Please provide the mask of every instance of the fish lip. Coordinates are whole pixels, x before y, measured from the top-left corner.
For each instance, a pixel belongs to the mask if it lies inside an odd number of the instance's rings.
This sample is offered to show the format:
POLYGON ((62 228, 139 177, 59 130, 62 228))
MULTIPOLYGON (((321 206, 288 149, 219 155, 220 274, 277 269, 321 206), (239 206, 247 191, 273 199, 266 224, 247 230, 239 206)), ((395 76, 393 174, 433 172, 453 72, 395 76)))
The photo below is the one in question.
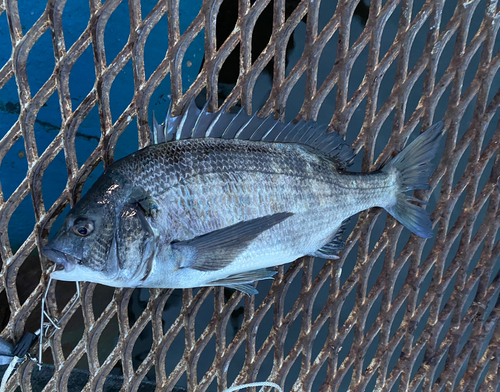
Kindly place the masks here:
POLYGON ((53 248, 50 244, 42 248, 42 255, 56 264, 55 271, 64 271, 69 272, 73 270, 75 266, 75 263, 77 263, 80 261, 75 257, 53 248))

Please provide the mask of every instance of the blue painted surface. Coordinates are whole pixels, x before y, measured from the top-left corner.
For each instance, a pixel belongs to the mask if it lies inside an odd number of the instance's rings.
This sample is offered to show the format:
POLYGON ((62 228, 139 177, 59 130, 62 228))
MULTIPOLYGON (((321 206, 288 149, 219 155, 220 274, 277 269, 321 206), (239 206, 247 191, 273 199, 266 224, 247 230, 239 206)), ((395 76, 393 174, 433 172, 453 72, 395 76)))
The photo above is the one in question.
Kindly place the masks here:
MULTIPOLYGON (((32 95, 36 94, 53 72, 55 64, 51 34, 49 29, 34 45, 28 56, 27 73, 32 95)), ((28 166, 24 148, 24 139, 20 138, 3 159, 0 168, 0 181, 5 200, 9 198, 26 176, 28 166)), ((112 14, 107 24, 104 37, 107 63, 111 63, 127 42, 130 31, 128 2, 123 1, 112 14)), ((92 46, 89 46, 74 64, 69 81, 73 109, 74 111, 94 86, 95 72, 92 46)), ((41 154, 59 132, 62 123, 57 91, 49 99, 36 118, 35 131, 38 153, 41 154)), ((65 6, 62 19, 66 49, 71 47, 87 26, 90 13, 88 2, 68 1, 65 6)), ((78 164, 83 164, 98 144, 101 134, 98 109, 96 105, 80 126, 75 140, 78 164)), ((133 98, 134 86, 131 59, 116 77, 110 92, 111 115, 114 123, 133 98)), ((146 79, 150 76, 163 59, 168 47, 168 32, 167 17, 163 16, 148 37, 145 48, 146 79)), ((43 178, 42 190, 47 210, 59 196, 67 183, 67 173, 63 150, 48 167, 43 178)), ((15 211, 9 225, 9 236, 13 249, 19 248, 34 228, 34 214, 29 195, 15 211)), ((19 101, 16 83, 13 77, 0 92, 0 140, 18 119, 19 101)), ((191 44, 183 60, 183 90, 187 90, 198 74, 204 52, 204 38, 201 33, 191 44)), ((154 111, 159 119, 164 116, 168 108, 170 89, 170 77, 168 75, 152 96, 150 102, 150 117, 154 111)), ((137 124, 134 119, 119 139, 116 147, 115 160, 127 155, 138 149, 137 124)), ((19 12, 24 34, 31 27, 45 10, 45 2, 19 2, 19 12)), ((12 49, 5 11, 0 17, 0 68, 9 60, 12 49)), ((202 0, 180 3, 180 28, 182 32, 188 27, 199 12, 202 0)), ((156 3, 154 0, 145 0, 142 5, 142 15, 145 19, 156 3)), ((94 171, 85 185, 86 190, 102 172, 102 165, 94 171)))

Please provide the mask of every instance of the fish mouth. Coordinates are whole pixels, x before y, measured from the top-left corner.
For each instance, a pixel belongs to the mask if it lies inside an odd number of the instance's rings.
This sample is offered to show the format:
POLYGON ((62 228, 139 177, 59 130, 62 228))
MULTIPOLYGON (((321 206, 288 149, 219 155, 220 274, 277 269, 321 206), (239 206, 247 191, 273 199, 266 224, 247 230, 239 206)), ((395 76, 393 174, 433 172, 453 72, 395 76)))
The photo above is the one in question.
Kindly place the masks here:
POLYGON ((69 272, 73 270, 75 266, 79 261, 78 259, 70 255, 55 249, 49 244, 42 249, 42 255, 48 259, 54 262, 56 265, 55 271, 62 271, 69 272))

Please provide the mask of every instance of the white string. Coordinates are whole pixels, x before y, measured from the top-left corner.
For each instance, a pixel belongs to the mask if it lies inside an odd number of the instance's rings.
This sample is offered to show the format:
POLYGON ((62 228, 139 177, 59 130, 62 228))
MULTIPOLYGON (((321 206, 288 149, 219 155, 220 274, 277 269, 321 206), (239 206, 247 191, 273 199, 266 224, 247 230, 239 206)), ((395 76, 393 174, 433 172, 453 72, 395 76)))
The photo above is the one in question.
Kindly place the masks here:
POLYGON ((0 392, 5 392, 7 382, 15 367, 19 359, 17 356, 14 356, 8 367, 5 372, 2 378, 0 386, 0 392))
POLYGON ((267 382, 258 382, 250 383, 232 387, 225 390, 222 392, 232 392, 251 387, 266 387, 264 386, 272 387, 276 389, 280 392, 284 392, 283 391, 279 385, 275 383, 265 381, 267 382))
MULTIPOLYGON (((48 313, 48 307, 46 303, 48 294, 52 280, 51 274, 49 274, 49 278, 45 292, 42 298, 41 305, 41 315, 39 341, 39 345, 38 366, 41 370, 43 347, 44 325, 45 327, 44 318, 45 316, 56 330, 61 328, 48 313)), ((77 295, 75 299, 67 311, 68 314, 79 300, 80 296, 80 290, 79 281, 75 281, 77 295)))

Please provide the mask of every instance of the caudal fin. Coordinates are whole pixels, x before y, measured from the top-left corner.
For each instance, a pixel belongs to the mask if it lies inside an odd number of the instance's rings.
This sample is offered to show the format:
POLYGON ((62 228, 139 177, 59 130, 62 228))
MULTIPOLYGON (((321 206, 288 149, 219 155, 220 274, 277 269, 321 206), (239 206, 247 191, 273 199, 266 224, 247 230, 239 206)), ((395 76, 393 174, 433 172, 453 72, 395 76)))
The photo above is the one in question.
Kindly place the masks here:
POLYGON ((392 215, 401 223, 414 233, 425 238, 432 238, 432 224, 429 213, 421 207, 408 202, 415 199, 404 194, 403 192, 420 189, 429 189, 429 180, 433 170, 432 160, 436 154, 444 127, 444 123, 441 121, 432 126, 425 132, 418 137, 399 154, 385 166, 382 170, 391 175, 396 175, 396 181, 400 188, 400 193, 397 194, 395 204, 385 208, 392 215))

